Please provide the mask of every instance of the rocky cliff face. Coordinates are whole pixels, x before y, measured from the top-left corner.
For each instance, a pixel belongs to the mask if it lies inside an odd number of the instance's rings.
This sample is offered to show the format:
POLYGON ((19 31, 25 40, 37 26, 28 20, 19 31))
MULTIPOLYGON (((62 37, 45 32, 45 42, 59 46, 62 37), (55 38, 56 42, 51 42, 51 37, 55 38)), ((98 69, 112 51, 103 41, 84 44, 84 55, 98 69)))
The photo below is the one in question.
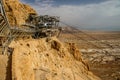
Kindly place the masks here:
POLYGON ((90 72, 88 67, 86 63, 83 61, 82 60, 81 55, 79 51, 75 46, 75 44, 64 44, 60 42, 60 41, 55 38, 43 38, 45 39, 36 40, 32 39, 24 40, 13 41, 10 46, 10 47, 14 49, 12 57, 12 79, 15 80, 100 80, 99 78, 94 75, 90 72))
POLYGON ((4 2, 5 9, 9 22, 11 26, 21 26, 19 25, 24 24, 28 17, 30 13, 36 14, 36 11, 29 6, 30 5, 23 4, 18 0, 3 0, 4 2))
MULTIPOLYGON (((80 50, 75 47, 75 44, 71 43, 67 43, 65 44, 60 42, 57 38, 53 37, 53 38, 32 39, 26 39, 16 40, 12 42, 9 46, 11 49, 12 47, 13 52, 11 51, 9 52, 12 52, 10 58, 6 57, 7 58, 6 62, 4 62, 5 64, 9 64, 9 66, 7 65, 0 66, 3 68, 3 71, 5 66, 7 70, 0 72, 0 74, 4 75, 0 77, 1 80, 7 79, 5 80, 11 80, 10 78, 12 77, 12 80, 96 80, 100 80, 100 79, 91 73, 88 66, 82 59, 81 55, 79 51, 80 50), (5 73, 2 73, 3 72, 5 73)), ((8 18, 11 25, 12 26, 18 26, 24 23, 28 17, 30 13, 36 13, 30 6, 23 4, 20 3, 19 0, 4 0, 5 8, 7 15, 8 18)), ((1 62, 4 60, 2 59, 0 59, 1 60, 2 60, 1 62)), ((0 64, 4 64, 2 63, 1 63, 0 64)))

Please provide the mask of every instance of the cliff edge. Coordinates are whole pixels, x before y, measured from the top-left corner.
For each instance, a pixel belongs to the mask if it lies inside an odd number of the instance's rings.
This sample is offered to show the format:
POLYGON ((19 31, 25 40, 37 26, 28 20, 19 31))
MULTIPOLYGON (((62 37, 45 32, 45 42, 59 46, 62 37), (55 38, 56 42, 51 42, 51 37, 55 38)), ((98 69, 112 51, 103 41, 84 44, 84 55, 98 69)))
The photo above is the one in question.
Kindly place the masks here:
MULTIPOLYGON (((1 67, 0 75, 0 79, 3 80, 100 80, 100 79, 90 72, 87 63, 85 63, 82 59, 81 54, 79 51, 79 49, 77 49, 74 43, 63 43, 59 41, 56 37, 52 37, 50 38, 32 39, 19 39, 12 41, 10 45, 9 44, 10 51, 10 55, 0 55, 0 69, 1 67)), ((4 0, 5 9, 9 22, 11 26, 18 26, 22 24, 26 21, 30 13, 36 14, 36 11, 34 10, 28 5, 20 3, 19 0, 4 0)))
POLYGON ((18 26, 19 28, 20 25, 25 23, 29 16, 29 14, 37 14, 35 10, 28 5, 26 4, 21 3, 19 0, 3 0, 5 9, 8 19, 9 22, 11 26, 18 26))
POLYGON ((12 80, 100 80, 99 78, 92 74, 89 70, 89 68, 87 64, 83 61, 82 60, 81 55, 79 51, 75 46, 75 44, 71 43, 72 44, 68 43, 64 44, 60 42, 57 38, 53 37, 54 38, 45 38, 37 40, 33 39, 29 39, 23 40, 13 41, 10 46, 10 47, 14 49, 13 53, 12 54, 12 80))

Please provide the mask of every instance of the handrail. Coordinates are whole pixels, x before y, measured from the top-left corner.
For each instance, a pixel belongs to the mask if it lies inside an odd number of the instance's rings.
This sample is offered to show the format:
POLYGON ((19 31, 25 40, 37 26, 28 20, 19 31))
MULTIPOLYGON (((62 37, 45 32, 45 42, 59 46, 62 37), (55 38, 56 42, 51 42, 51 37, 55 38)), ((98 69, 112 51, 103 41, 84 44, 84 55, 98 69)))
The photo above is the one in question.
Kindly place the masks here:
POLYGON ((1 2, 2 11, 3 9, 3 14, 8 25, 9 30, 10 28, 10 26, 6 13, 3 0, 1 0, 0 4, 1 2))

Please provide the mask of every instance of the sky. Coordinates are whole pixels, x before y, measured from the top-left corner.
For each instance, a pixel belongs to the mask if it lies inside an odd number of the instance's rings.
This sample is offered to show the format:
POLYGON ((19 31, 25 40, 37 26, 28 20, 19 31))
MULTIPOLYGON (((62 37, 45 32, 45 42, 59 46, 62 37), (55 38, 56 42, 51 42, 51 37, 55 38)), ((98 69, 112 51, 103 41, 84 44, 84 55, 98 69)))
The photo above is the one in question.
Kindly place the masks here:
POLYGON ((44 15, 59 16, 61 21, 79 28, 79 29, 92 30, 107 30, 114 31, 112 30, 119 31, 120 31, 120 0, 19 0, 22 1, 24 3, 31 5, 38 13, 40 15, 44 15))

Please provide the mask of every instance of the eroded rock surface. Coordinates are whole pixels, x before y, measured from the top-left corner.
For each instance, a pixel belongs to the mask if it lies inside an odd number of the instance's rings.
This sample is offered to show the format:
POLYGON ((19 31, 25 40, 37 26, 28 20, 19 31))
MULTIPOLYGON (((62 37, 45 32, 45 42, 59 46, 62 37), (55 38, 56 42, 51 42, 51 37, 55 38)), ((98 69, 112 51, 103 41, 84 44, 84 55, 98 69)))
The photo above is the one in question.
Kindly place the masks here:
POLYGON ((31 39, 27 40, 23 40, 13 41, 10 46, 10 47, 14 49, 12 56, 12 72, 13 74, 12 79, 15 80, 100 80, 99 78, 94 75, 90 72, 88 67, 86 63, 82 60, 81 55, 79 51, 75 46, 74 44, 64 44, 60 42, 60 41, 55 38, 45 38, 43 39, 37 40, 31 39))
POLYGON ((24 4, 23 4, 18 0, 4 0, 4 4, 6 13, 10 24, 12 26, 20 26, 20 25, 25 23, 29 16, 29 14, 32 14, 30 13, 35 14, 36 14, 36 11, 28 5, 24 4))
MULTIPOLYGON (((0 78, 2 80, 11 80, 11 76, 12 78, 12 80, 100 80, 100 79, 90 72, 87 63, 85 63, 82 59, 79 49, 77 49, 73 43, 71 44, 68 43, 66 44, 61 43, 60 41, 55 38, 45 38, 41 39, 24 39, 13 41, 9 46, 13 51, 9 56, 5 56, 5 58, 0 56, 0 65, 2 65, 0 68, 3 69, 0 73, 1 73, 0 78), (6 61, 5 62, 1 62, 5 60, 2 59, 6 59, 6 61)), ((30 13, 32 13, 36 14, 36 10, 35 12, 30 6, 20 3, 19 0, 4 0, 5 9, 7 14, 8 19, 11 26, 18 26, 25 23, 30 13)))

